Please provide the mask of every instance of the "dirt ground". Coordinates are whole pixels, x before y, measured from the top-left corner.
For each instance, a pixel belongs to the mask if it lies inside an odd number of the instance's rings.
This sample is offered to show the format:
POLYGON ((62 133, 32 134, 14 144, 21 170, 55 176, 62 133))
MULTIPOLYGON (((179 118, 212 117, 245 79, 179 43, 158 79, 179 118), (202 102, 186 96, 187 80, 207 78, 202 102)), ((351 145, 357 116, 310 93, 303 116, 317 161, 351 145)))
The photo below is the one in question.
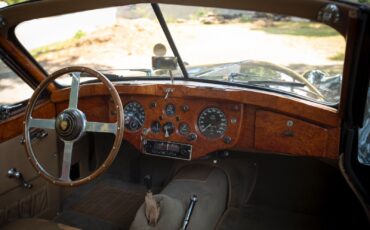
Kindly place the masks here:
MULTIPOLYGON (((298 68, 303 65, 318 66, 329 66, 342 65, 340 61, 329 60, 331 56, 344 52, 345 41, 341 36, 321 37, 310 37, 270 34, 257 30, 255 25, 251 23, 219 24, 215 25, 206 25, 193 21, 182 23, 170 23, 169 27, 183 60, 190 65, 197 65, 221 63, 248 60, 260 60, 291 67, 298 68)), ((73 42, 63 49, 39 55, 37 59, 50 72, 67 65, 85 65, 100 69, 135 68, 151 68, 152 49, 155 44, 161 42, 169 48, 163 33, 157 22, 146 19, 139 19, 133 20, 121 19, 114 26, 102 28, 73 42)), ((172 55, 170 51, 167 55, 172 55)))

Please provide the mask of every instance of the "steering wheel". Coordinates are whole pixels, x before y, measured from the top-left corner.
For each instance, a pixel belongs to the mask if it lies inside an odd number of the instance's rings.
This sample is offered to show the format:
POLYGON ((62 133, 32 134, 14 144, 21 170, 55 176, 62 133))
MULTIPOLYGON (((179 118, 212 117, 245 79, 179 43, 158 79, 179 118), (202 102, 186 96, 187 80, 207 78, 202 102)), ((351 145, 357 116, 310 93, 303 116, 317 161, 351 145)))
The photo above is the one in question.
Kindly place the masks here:
POLYGON ((57 71, 41 82, 34 92, 27 106, 24 125, 24 132, 26 151, 29 160, 39 174, 51 183, 62 186, 72 187, 84 184, 94 179, 101 174, 111 165, 119 150, 122 140, 124 130, 123 119, 123 107, 118 93, 113 85, 102 73, 86 67, 77 66, 63 68, 57 71), (114 143, 105 161, 94 171, 88 176, 72 181, 70 178, 70 172, 71 168, 73 147, 74 143, 80 139, 86 132, 110 133, 115 135, 114 143), (80 85, 80 73, 86 73, 99 79, 105 86, 108 90, 114 102, 117 116, 117 121, 114 123, 104 123, 87 121, 85 114, 78 109, 78 97, 80 85), (30 133, 30 128, 38 128, 55 130, 57 136, 64 144, 63 159, 60 177, 56 177, 49 173, 38 160, 35 155, 31 144, 30 133), (32 113, 38 98, 45 88, 53 81, 57 78, 68 73, 72 78, 72 82, 70 91, 68 108, 58 114, 56 118, 52 119, 41 119, 32 117, 32 113))

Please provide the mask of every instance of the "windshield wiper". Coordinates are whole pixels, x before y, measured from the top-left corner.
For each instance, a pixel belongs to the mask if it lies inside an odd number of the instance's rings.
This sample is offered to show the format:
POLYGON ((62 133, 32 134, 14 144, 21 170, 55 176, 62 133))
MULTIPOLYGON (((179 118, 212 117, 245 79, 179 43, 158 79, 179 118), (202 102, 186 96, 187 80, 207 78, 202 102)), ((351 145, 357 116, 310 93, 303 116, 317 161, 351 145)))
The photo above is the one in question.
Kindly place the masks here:
POLYGON ((274 85, 279 86, 296 87, 305 87, 306 85, 305 83, 295 82, 278 81, 266 80, 262 80, 258 81, 236 81, 239 83, 244 84, 261 85, 266 86, 266 87, 274 85))
MULTIPOLYGON (((146 69, 142 68, 144 69, 115 69, 97 70, 102 73, 109 78, 111 78, 115 80, 121 78, 125 77, 126 76, 112 73, 110 72, 114 71, 123 71, 140 72, 144 72, 146 75, 146 77, 150 77, 153 76, 152 71, 151 69, 146 69)), ((91 77, 91 75, 87 73, 81 73, 80 77, 91 77)))
POLYGON ((260 76, 250 74, 238 73, 230 73, 228 76, 228 81, 231 82, 235 82, 243 84, 262 85, 267 87, 273 85, 279 86, 298 87, 305 87, 306 85, 305 83, 297 82, 280 81, 268 80, 258 80, 244 81, 236 80, 236 78, 240 76, 250 78, 257 78, 260 76))
POLYGON ((137 69, 111 69, 101 70, 97 70, 99 71, 105 73, 103 72, 119 71, 124 71, 139 72, 144 72, 148 77, 153 76, 152 71, 151 69, 139 68, 137 69))
POLYGON ((189 78, 188 73, 186 69, 185 65, 179 53, 172 36, 167 25, 160 8, 158 4, 156 3, 151 3, 151 5, 161 27, 164 33, 171 48, 173 53, 177 58, 178 64, 185 79, 189 78))

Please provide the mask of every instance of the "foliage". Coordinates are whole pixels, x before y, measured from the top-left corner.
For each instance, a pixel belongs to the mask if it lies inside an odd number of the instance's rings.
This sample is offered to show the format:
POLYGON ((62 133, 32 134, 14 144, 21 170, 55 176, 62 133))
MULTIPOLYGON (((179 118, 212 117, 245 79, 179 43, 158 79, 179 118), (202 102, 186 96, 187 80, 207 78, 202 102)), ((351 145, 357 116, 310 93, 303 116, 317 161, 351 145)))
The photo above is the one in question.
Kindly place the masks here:
POLYGON ((252 17, 248 15, 242 15, 239 20, 239 22, 243 23, 247 23, 253 21, 252 17))
POLYGON ((75 42, 86 36, 86 33, 84 31, 80 30, 78 30, 73 37, 65 41, 59 42, 58 42, 40 47, 32 50, 30 52, 33 57, 37 59, 40 55, 52 52, 55 52, 66 48, 70 46, 75 44, 75 42))
POLYGON ((86 34, 84 31, 80 30, 78 30, 75 34, 73 38, 75 39, 79 39, 87 35, 86 34))
POLYGON ((344 53, 342 52, 340 52, 328 58, 331 60, 338 61, 343 61, 344 59, 344 53))
POLYGON ((190 17, 191 19, 196 20, 197 20, 208 15, 209 14, 213 12, 210 9, 206 8, 200 8, 196 10, 190 17))
POLYGON ((16 4, 17 3, 24 2, 27 0, 2 0, 5 2, 9 5, 16 4))
POLYGON ((368 4, 370 4, 370 0, 358 0, 359 3, 368 4))
POLYGON ((261 30, 267 33, 276 34, 280 34, 297 36, 316 37, 321 37, 334 36, 338 35, 338 32, 328 26, 317 23, 307 22, 274 22, 272 26, 262 27, 257 28, 257 30, 261 30))

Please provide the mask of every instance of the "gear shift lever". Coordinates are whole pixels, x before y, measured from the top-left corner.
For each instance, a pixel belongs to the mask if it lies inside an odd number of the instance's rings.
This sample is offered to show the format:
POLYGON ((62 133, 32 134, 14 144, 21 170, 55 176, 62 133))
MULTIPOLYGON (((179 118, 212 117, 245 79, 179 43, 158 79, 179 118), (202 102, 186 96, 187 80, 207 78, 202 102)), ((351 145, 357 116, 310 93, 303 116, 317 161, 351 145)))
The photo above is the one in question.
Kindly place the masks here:
POLYGON ((144 183, 147 190, 147 192, 151 192, 152 186, 152 179, 151 175, 146 175, 144 178, 144 183))
POLYGON ((159 216, 160 212, 160 208, 159 205, 153 196, 152 193, 151 188, 152 190, 152 179, 151 175, 146 175, 144 178, 144 183, 146 187, 147 191, 147 193, 145 197, 145 215, 150 226, 155 226, 157 223, 159 216))

